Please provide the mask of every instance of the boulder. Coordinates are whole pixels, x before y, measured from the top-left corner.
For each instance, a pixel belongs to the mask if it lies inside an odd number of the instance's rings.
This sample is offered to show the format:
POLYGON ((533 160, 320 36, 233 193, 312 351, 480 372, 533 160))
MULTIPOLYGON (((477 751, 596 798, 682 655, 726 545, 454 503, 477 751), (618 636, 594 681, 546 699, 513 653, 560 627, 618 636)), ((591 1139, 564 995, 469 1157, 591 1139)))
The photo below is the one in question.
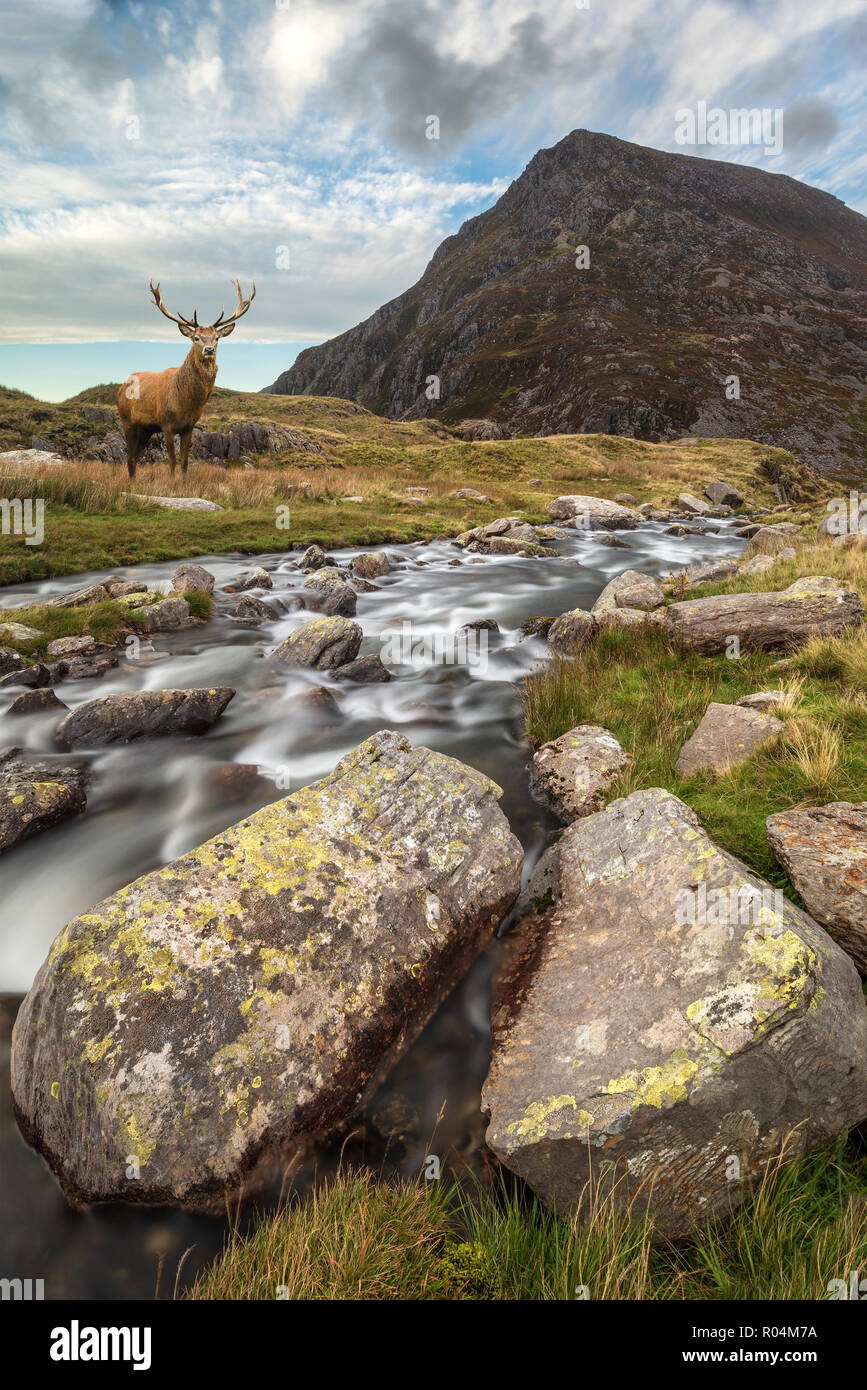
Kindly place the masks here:
POLYGON ((118 653, 104 644, 97 644, 92 648, 88 649, 79 654, 73 654, 54 661, 48 669, 48 681, 55 683, 66 680, 100 679, 108 670, 118 667, 118 653))
POLYGON ((207 511, 214 512, 224 510, 221 506, 209 500, 193 497, 160 496, 148 494, 124 493, 123 495, 170 510, 191 511, 207 511))
POLYGON ((634 529, 639 523, 640 518, 635 511, 610 500, 583 495, 565 495, 552 500, 548 505, 547 511, 556 520, 570 520, 576 529, 605 530, 634 529))
POLYGON ((0 641, 28 642, 36 640, 42 636, 42 631, 17 622, 0 623, 0 641))
POLYGON ((462 488, 449 493, 450 497, 462 500, 472 500, 482 504, 490 504, 491 500, 487 495, 477 489, 469 488, 462 488))
POLYGON ((300 569, 304 570, 309 569, 316 569, 320 568, 326 564, 326 557, 322 548, 317 544, 313 544, 307 548, 301 556, 298 563, 300 569))
POLYGON ((614 502, 633 508, 637 508, 638 504, 637 499, 631 494, 627 492, 615 494, 614 502))
POLYGON ((15 747, 0 753, 0 855, 24 840, 82 812, 86 808, 85 778, 81 767, 55 759, 36 758, 15 747))
POLYGON ((522 851, 498 805, 500 789, 486 777, 449 757, 410 745, 401 734, 382 730, 343 758, 328 777, 264 808, 182 858, 136 881, 70 923, 59 935, 18 1014, 12 1046, 12 1087, 18 1120, 26 1139, 44 1154, 70 1201, 196 1202, 237 1189, 260 1157, 289 1154, 298 1145, 328 1132, 353 1112, 366 1085, 382 1075, 406 1049, 487 942, 519 891, 522 851))
POLYGON ((9 716, 38 714, 44 712, 66 711, 68 707, 61 701, 57 697, 51 688, 46 687, 26 691, 14 699, 5 712, 9 716))
POLYGON ((144 581, 129 581, 107 580, 104 587, 112 599, 124 598, 134 594, 147 594, 148 586, 144 581))
POLYGON ((604 588, 594 603, 591 612, 597 614, 618 608, 652 609, 664 604, 665 595, 657 580, 649 575, 629 569, 614 577, 604 588))
POLYGON ((61 595, 49 601, 48 606, 62 609, 82 606, 105 601, 109 596, 104 586, 95 583, 61 595))
POLYGON ((198 621, 192 615, 189 603, 179 595, 167 597, 156 603, 143 607, 136 607, 136 614, 144 619, 146 632, 170 631, 193 625, 198 621))
POLYGON ((362 629, 358 624, 341 617, 323 617, 306 622, 289 635, 272 654, 273 658, 287 665, 297 665, 323 670, 331 670, 354 660, 358 653, 362 639, 362 629))
POLYGON ((354 557, 351 562, 352 573, 366 580, 372 580, 390 572, 391 566, 387 555, 383 552, 367 552, 354 557))
POLYGON ((201 566, 194 564, 182 564, 173 573, 171 582, 175 592, 182 595, 189 593, 198 592, 209 594, 213 593, 215 582, 215 576, 201 566))
POLYGON ((176 690, 153 690, 114 694, 88 701, 78 706, 62 720, 56 732, 58 742, 65 747, 87 747, 181 734, 200 734, 210 728, 234 696, 235 690, 226 687, 176 690))
POLYGON ((560 837, 552 904, 543 915, 523 920, 494 986, 492 1060, 481 1103, 491 1116, 486 1138, 495 1155, 561 1213, 588 1214, 589 1181, 610 1185, 621 1210, 649 1208, 659 1230, 676 1239, 741 1205, 769 1162, 783 1152, 790 1158, 849 1129, 867 1114, 867 1012, 854 965, 821 927, 708 837, 692 809, 663 789, 649 789, 612 802, 605 810, 573 822, 560 837))
POLYGON ((687 568, 687 582, 692 586, 709 582, 717 582, 736 575, 739 570, 738 560, 732 559, 704 562, 687 568))
POLYGON ((746 695, 740 698, 735 702, 737 706, 762 712, 773 712, 791 698, 784 690, 769 690, 746 695))
POLYGON ((552 557, 556 558, 557 552, 548 547, 539 544, 534 540, 524 540, 509 535, 505 536, 495 536, 491 538, 488 547, 491 554, 512 555, 523 557, 535 557, 539 558, 552 557))
POLYGON ((774 814, 766 820, 767 839, 773 853, 788 875, 810 914, 820 923, 851 958, 862 974, 867 975, 867 803, 834 802, 821 807, 800 808, 774 814))
POLYGON ((693 515, 708 515, 711 510, 708 504, 687 491, 679 494, 677 501, 680 509, 693 515))
POLYGON ((609 791, 631 759, 610 731, 599 725, 581 724, 538 749, 533 758, 531 772, 531 790, 535 799, 552 811, 564 823, 599 810, 605 793, 609 791))
POLYGON ((772 526, 762 526, 753 534, 749 541, 749 553, 779 554, 782 550, 791 548, 794 539, 798 539, 801 533, 800 528, 793 524, 780 523, 772 526))
POLYGON ((630 549, 629 543, 624 540, 620 537, 615 535, 607 535, 597 539, 597 544, 608 548, 613 548, 630 549))
POLYGON ((22 670, 27 664, 22 656, 12 648, 0 645, 0 676, 17 673, 22 670))
POLYGON ((858 594, 843 587, 838 580, 828 577, 813 577, 796 581, 783 591, 725 595, 682 601, 670 605, 666 611, 667 627, 673 639, 686 650, 708 655, 724 652, 732 637, 737 637, 742 648, 767 650, 801 645, 814 635, 834 635, 863 622, 864 610, 858 594))
POLYGON ((548 643, 556 650, 565 655, 574 655, 581 651, 597 630, 597 620, 593 614, 577 607, 560 615, 551 624, 548 631, 548 643))
POLYGON ((260 600, 249 594, 245 594, 232 608, 228 610, 228 615, 239 625, 252 627, 257 626, 266 621, 276 621, 279 617, 278 612, 272 605, 260 600))
POLYGON ((357 594, 344 580, 337 569, 333 567, 323 567, 316 570, 303 580, 303 587, 317 595, 318 599, 317 606, 321 612, 331 616, 351 617, 355 615, 357 604, 357 594))
POLYGON ((763 572, 772 567, 776 562, 775 556, 767 554, 758 554, 743 562, 739 567, 739 573, 745 575, 749 575, 763 572))
POLYGON ((712 702, 695 731, 680 750, 675 769, 679 776, 687 777, 702 769, 724 774, 730 766, 746 759, 756 748, 781 732, 784 726, 780 720, 773 716, 748 707, 712 702))
POLYGON ((39 688, 51 684, 51 674, 48 667, 41 663, 36 663, 29 665, 22 662, 20 666, 11 668, 7 674, 0 677, 0 689, 12 687, 39 688))
POLYGON ((379 654, 370 654, 346 663, 334 669, 334 679, 362 683, 382 683, 391 681, 392 675, 384 665, 379 654))
POLYGON ((263 567, 256 567, 250 574, 243 579, 239 586, 240 591, 245 591, 255 589, 264 589, 269 590, 273 588, 273 582, 270 574, 263 567))
POLYGON ((714 504, 736 508, 743 505, 745 499, 742 493, 734 486, 719 479, 707 485, 704 491, 707 498, 714 504))
POLYGON ((48 643, 46 650, 48 656, 53 659, 77 656, 92 650, 96 647, 95 639, 90 635, 85 634, 56 639, 48 643))

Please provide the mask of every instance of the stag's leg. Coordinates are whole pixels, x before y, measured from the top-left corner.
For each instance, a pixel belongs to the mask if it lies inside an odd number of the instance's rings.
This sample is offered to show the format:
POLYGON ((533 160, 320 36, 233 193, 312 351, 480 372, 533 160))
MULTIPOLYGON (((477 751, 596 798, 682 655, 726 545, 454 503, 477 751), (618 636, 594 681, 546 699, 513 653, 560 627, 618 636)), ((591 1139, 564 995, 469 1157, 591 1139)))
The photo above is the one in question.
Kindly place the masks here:
POLYGON ((142 448, 141 431, 134 425, 124 425, 124 435, 126 444, 128 473, 131 481, 135 479, 138 458, 142 448))
POLYGON ((189 453, 190 449, 193 430, 191 426, 190 429, 180 432, 180 455, 181 471, 183 476, 187 475, 189 453))
POLYGON ((176 467, 175 442, 175 435, 173 430, 167 428, 163 430, 169 462, 171 475, 174 476, 176 467))

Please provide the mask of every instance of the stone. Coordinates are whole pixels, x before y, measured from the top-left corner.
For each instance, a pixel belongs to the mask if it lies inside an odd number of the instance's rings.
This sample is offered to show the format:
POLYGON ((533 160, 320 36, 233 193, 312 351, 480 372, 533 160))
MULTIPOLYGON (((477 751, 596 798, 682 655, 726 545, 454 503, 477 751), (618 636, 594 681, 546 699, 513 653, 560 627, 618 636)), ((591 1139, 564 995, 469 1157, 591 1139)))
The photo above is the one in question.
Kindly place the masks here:
POLYGON ((694 515, 702 516, 709 514, 711 509, 708 504, 689 492, 684 492, 678 495, 677 503, 682 510, 694 515))
POLYGON ((627 492, 615 494, 614 501, 622 505, 634 508, 638 507, 637 499, 631 494, 627 492))
POLYGON ((500 629, 496 620, 491 617, 485 617, 468 622, 457 629, 457 633, 479 631, 485 631, 495 633, 499 633, 500 629))
POLYGON ((11 673, 16 673, 22 670, 27 664, 22 656, 12 648, 0 645, 0 676, 4 676, 11 673))
POLYGON ((385 666, 378 654, 370 654, 344 664, 335 669, 333 673, 335 679, 363 683, 391 682, 392 675, 385 666))
POLYGON ((510 536, 494 536, 490 539, 489 548, 491 554, 512 555, 527 558, 531 557, 540 558, 552 557, 556 558, 557 552, 550 548, 539 544, 534 540, 530 541, 517 539, 510 536))
POLYGON ((81 767, 55 759, 35 758, 15 747, 0 753, 0 855, 23 841, 59 823, 83 812, 86 806, 85 779, 81 767))
POLYGON ((705 496, 715 505, 720 505, 735 508, 742 506, 745 500, 743 494, 734 486, 721 480, 709 483, 704 490, 705 496))
POLYGON ((687 777, 703 770, 724 774, 730 766, 745 760, 755 749, 782 731, 783 723, 774 716, 743 706, 711 702, 699 725, 681 749, 675 767, 678 776, 687 777))
POLYGON ((709 582, 717 582, 736 575, 739 570, 738 562, 735 558, 701 563, 687 568, 687 582, 692 586, 709 582))
POLYGON ((88 701, 78 706, 60 722, 56 734, 59 745, 66 747, 89 747, 128 742, 139 739, 204 733, 217 720, 236 693, 228 687, 154 690, 114 694, 88 701))
POLYGON ((133 493, 122 493, 123 496, 129 497, 167 509, 186 511, 221 511, 224 509, 219 505, 206 499, 191 497, 172 497, 133 493))
POLYGON ((260 1158, 285 1156, 340 1124, 415 1038, 490 938, 519 891, 522 851, 498 805, 501 789, 469 767, 385 729, 342 758, 329 776, 263 808, 193 851, 117 892, 62 929, 18 1014, 12 1044, 12 1091, 23 1136, 44 1155, 71 1202, 200 1203, 238 1189, 260 1158), (129 1178, 131 1152, 139 1161, 129 1178))
POLYGON ((743 562, 739 567, 739 573, 745 575, 764 572, 775 564, 776 560, 774 556, 767 554, 758 554, 743 562))
POLYGON ((156 603, 136 610, 138 615, 144 618, 146 632, 170 631, 196 624, 197 620, 192 617, 190 606, 186 599, 179 595, 167 597, 156 603))
POLYGON ((614 548, 629 549, 631 548, 628 543, 620 537, 615 535, 610 535, 597 538, 596 543, 607 548, 614 548))
POLYGON ((462 488, 450 493, 449 496, 460 500, 472 500, 482 504, 490 504, 491 500, 487 495, 480 491, 472 488, 462 488))
POLYGON ((559 615, 552 623, 548 631, 548 641, 553 648, 565 655, 574 655, 581 651, 597 630, 597 621, 593 613, 577 608, 559 615))
POLYGON ((41 663, 27 665, 22 662, 21 666, 12 668, 9 673, 0 678, 0 689, 12 687, 39 688, 49 685, 51 681, 51 674, 48 667, 41 663))
POLYGON ((228 610, 228 614, 236 624, 252 627, 257 626, 266 621, 273 621, 278 620, 279 614, 273 606, 246 593, 232 608, 228 610))
POLYGON ((368 552, 355 556, 351 562, 352 573, 363 579, 370 580, 380 577, 390 572, 391 567, 387 554, 381 552, 368 552))
POLYGON ((355 659, 361 646, 362 630, 358 624, 342 617, 323 617, 306 622, 289 635, 272 654, 273 658, 287 665, 297 665, 322 670, 332 670, 355 659))
POLYGON ((331 691, 325 686, 316 685, 289 697, 289 703, 294 706, 328 718, 334 718, 339 717, 339 706, 331 691))
POLYGON ((95 648, 95 639, 89 634, 56 639, 48 643, 46 650, 47 654, 50 658, 61 658, 79 655, 95 648))
POLYGON ((48 669, 48 682, 55 683, 65 680, 99 679, 109 670, 117 667, 119 658, 117 653, 103 644, 98 645, 78 655, 73 654, 55 661, 48 669))
POLYGON ((549 503, 547 510, 554 520, 570 520, 576 529, 605 530, 634 529, 638 524, 640 519, 635 511, 610 500, 577 494, 558 497, 549 503))
POLYGON ((326 564, 326 557, 322 548, 318 544, 313 544, 306 549, 298 561, 299 568, 303 570, 320 568, 326 564))
POLYGON ((239 584, 239 589, 243 591, 255 589, 262 589, 269 590, 273 588, 273 582, 270 574, 263 567, 257 567, 239 584))
POLYGON ((657 580, 649 575, 629 569, 616 576, 608 582, 592 606, 592 613, 597 614, 618 608, 652 609, 664 604, 665 595, 657 580))
POLYGON ((777 554, 784 549, 792 548, 792 540, 797 538, 800 534, 800 528, 792 524, 780 523, 775 525, 760 527, 749 540, 749 554, 752 555, 758 552, 768 554, 777 554))
POLYGON ((537 615, 524 620, 521 625, 521 631, 523 635, 529 637, 536 636, 547 637, 555 618, 547 615, 537 615))
POLYGON ((549 809, 564 823, 598 810, 605 795, 631 760, 614 735, 607 728, 592 724, 581 724, 538 749, 533 758, 531 772, 531 790, 534 798, 549 809))
POLYGON ((766 820, 766 834, 771 850, 788 875, 811 916, 825 928, 837 943, 851 958, 862 975, 867 975, 867 803, 833 802, 820 807, 797 808, 772 815, 766 820))
POLYGON ((351 617, 355 615, 357 604, 357 596, 354 590, 345 582, 335 567, 323 567, 316 570, 303 580, 303 587, 318 595, 318 610, 330 616, 351 617))
POLYGON ((830 577, 811 577, 796 581, 783 591, 714 596, 672 603, 666 610, 667 627, 673 639, 686 650, 708 655, 723 653, 733 636, 738 638, 741 648, 765 650, 797 646, 817 635, 835 635, 863 622, 864 610, 858 593, 844 588, 838 580, 830 577))
POLYGON ((42 636, 41 631, 30 626, 16 622, 0 623, 0 641, 28 642, 36 640, 42 636))
POLYGON ((48 686, 27 691, 14 699, 5 712, 8 716, 37 714, 48 711, 67 710, 67 706, 57 698, 54 691, 48 686))
POLYGON ((771 712, 785 704, 792 697, 782 690, 769 690, 746 695, 742 697, 735 702, 737 706, 762 712, 771 712))
POLYGON ((134 594, 143 595, 147 593, 147 584, 142 581, 117 581, 107 580, 104 586, 110 597, 114 599, 123 598, 134 594))
POLYGON ((182 564, 174 572, 171 580, 174 591, 181 595, 196 592, 212 594, 214 589, 215 581, 214 575, 201 566, 194 564, 182 564))
POLYGON ((481 1102, 490 1117, 486 1141, 497 1157, 562 1216, 588 1220, 589 1182, 597 1193, 601 1176, 621 1212, 648 1210, 661 1234, 680 1239, 748 1201, 767 1164, 783 1152, 789 1159, 846 1131, 867 1113, 867 1015, 855 966, 820 926, 707 836, 693 810, 664 789, 637 792, 569 825, 560 837, 550 908, 520 923, 494 985, 492 1059, 481 1102), (732 1180, 731 1155, 740 1159, 740 1181, 732 1180))
POLYGON ((62 595, 48 601, 48 606, 62 609, 87 605, 106 601, 109 596, 106 589, 100 584, 86 586, 62 595))

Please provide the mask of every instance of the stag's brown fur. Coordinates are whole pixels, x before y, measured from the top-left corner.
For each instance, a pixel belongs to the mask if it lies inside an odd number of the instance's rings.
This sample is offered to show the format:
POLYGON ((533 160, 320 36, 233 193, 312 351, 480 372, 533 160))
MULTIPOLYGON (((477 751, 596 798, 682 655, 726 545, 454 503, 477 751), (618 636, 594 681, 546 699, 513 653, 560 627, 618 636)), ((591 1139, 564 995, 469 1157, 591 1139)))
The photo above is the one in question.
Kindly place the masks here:
POLYGON ((117 403, 126 443, 129 477, 134 480, 139 457, 153 433, 163 431, 172 474, 176 468, 175 439, 179 440, 182 475, 186 474, 193 429, 202 413, 214 387, 217 372, 216 351, 218 340, 234 331, 236 320, 247 310, 255 294, 255 283, 249 299, 244 301, 239 284, 235 282, 238 295, 238 308, 227 321, 222 313, 216 323, 207 327, 199 325, 195 313, 192 321, 173 315, 163 306, 158 286, 150 285, 156 307, 178 325, 182 334, 192 340, 190 351, 181 366, 158 372, 134 372, 118 390, 117 403))

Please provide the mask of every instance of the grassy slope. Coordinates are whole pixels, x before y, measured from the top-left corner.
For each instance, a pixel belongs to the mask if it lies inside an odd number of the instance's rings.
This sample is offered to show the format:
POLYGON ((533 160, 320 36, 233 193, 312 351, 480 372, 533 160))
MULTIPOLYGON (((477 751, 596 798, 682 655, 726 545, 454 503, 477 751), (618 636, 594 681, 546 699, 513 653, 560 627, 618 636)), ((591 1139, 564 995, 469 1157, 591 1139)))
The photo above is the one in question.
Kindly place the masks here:
MULTIPOLYGON (((549 521, 544 505, 556 494, 583 490, 607 497, 628 490, 640 501, 670 502, 683 489, 699 492, 708 481, 720 475, 740 487, 750 502, 769 505, 775 501, 770 477, 759 461, 770 459, 798 476, 806 494, 818 495, 816 483, 784 452, 739 439, 657 445, 606 436, 573 436, 472 443, 459 440, 437 424, 389 422, 347 402, 327 398, 266 396, 216 390, 201 423, 218 430, 234 419, 270 420, 297 430, 327 449, 324 457, 297 452, 260 456, 254 469, 193 464, 186 480, 171 477, 165 464, 140 467, 134 491, 159 495, 196 495, 216 502, 225 510, 212 513, 171 512, 123 496, 129 488, 125 467, 74 460, 31 476, 0 466, 0 497, 45 498, 45 542, 27 547, 22 536, 0 535, 0 584, 131 564, 237 550, 252 553, 298 548, 315 541, 329 546, 408 541, 457 532, 505 513, 521 512, 531 521, 549 521), (467 485, 483 491, 492 499, 488 505, 449 496, 467 485), (431 490, 421 506, 408 500, 404 489, 421 485, 431 490), (279 506, 290 510, 289 529, 277 525, 279 506), (360 494, 362 503, 342 500, 360 494)), ((0 388, 0 449, 27 446, 34 431, 71 448, 108 428, 83 420, 81 404, 113 402, 113 388, 104 386, 56 407, 0 388)))

